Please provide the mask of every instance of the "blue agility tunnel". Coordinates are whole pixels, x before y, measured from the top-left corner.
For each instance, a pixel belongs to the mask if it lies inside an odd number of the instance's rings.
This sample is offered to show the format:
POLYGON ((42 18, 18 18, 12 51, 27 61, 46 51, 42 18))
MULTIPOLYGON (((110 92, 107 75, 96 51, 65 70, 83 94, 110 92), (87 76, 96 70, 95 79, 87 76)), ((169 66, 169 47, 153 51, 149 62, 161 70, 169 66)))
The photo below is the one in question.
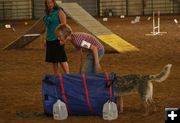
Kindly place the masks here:
POLYGON ((108 84, 112 83, 115 78, 115 74, 113 73, 107 74, 109 73, 102 73, 100 74, 67 74, 51 75, 47 75, 43 78, 42 87, 43 105, 45 114, 50 115, 54 114, 53 113, 53 104, 58 100, 56 99, 61 99, 66 105, 69 115, 79 115, 83 116, 90 115, 102 115, 103 104, 104 105, 110 98, 115 103, 115 99, 113 87, 107 87, 107 83, 108 84))

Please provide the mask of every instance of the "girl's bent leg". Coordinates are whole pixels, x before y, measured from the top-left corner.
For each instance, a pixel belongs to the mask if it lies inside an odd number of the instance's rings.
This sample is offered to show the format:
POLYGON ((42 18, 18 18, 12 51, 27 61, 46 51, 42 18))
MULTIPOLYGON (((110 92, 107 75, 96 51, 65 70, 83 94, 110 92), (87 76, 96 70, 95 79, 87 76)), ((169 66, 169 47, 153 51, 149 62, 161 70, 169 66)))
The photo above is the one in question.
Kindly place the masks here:
POLYGON ((89 59, 87 58, 84 69, 85 69, 85 73, 95 73, 96 72, 95 69, 94 61, 91 59, 89 59))

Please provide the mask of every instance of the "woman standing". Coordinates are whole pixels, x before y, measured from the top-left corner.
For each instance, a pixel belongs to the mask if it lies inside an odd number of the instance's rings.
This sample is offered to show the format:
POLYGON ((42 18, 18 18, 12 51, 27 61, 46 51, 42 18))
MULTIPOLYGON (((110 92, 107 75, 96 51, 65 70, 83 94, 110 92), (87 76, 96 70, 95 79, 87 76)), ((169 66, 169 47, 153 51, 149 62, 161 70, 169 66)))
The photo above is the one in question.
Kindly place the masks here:
POLYGON ((66 22, 66 16, 63 11, 59 6, 58 8, 57 2, 56 4, 55 0, 45 0, 45 15, 43 19, 44 22, 46 27, 47 32, 46 33, 46 62, 52 63, 52 67, 54 72, 54 74, 58 74, 58 64, 59 62, 64 72, 65 73, 69 73, 69 67, 67 61, 67 57, 64 49, 64 45, 60 45, 60 42, 57 37, 55 33, 56 27, 60 24, 65 24, 66 22))

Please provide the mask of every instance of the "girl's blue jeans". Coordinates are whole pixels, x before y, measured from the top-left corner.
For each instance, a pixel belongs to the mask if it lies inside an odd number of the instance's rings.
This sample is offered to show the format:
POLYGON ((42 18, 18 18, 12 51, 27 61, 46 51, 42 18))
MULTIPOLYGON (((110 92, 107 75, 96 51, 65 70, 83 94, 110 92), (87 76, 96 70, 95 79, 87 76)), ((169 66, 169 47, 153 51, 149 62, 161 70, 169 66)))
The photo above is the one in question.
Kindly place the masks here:
MULTIPOLYGON (((88 52, 85 65, 84 67, 85 71, 85 73, 96 73, 95 64, 95 62, 94 57, 92 52, 88 52)), ((99 62, 101 60, 104 54, 104 49, 98 49, 99 62)))

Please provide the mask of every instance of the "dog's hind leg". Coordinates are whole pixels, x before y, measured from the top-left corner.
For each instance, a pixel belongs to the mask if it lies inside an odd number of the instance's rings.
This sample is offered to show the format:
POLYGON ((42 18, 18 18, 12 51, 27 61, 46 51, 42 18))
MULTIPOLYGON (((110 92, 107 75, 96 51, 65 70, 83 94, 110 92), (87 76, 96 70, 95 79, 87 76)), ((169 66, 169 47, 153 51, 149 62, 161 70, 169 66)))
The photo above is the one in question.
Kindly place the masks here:
POLYGON ((149 113, 149 105, 147 101, 143 101, 143 105, 142 103, 144 111, 143 112, 143 116, 147 116, 149 113))
POLYGON ((149 109, 148 96, 147 95, 145 96, 141 96, 142 101, 143 113, 143 114, 141 115, 146 116, 149 114, 149 109))
POLYGON ((153 99, 153 86, 152 82, 149 82, 148 84, 149 90, 148 88, 149 92, 149 96, 148 100, 151 106, 152 106, 153 112, 156 112, 156 110, 157 112, 156 103, 153 99))
POLYGON ((153 111, 154 112, 158 111, 157 110, 156 102, 153 100, 151 100, 150 103, 152 107, 153 111))

